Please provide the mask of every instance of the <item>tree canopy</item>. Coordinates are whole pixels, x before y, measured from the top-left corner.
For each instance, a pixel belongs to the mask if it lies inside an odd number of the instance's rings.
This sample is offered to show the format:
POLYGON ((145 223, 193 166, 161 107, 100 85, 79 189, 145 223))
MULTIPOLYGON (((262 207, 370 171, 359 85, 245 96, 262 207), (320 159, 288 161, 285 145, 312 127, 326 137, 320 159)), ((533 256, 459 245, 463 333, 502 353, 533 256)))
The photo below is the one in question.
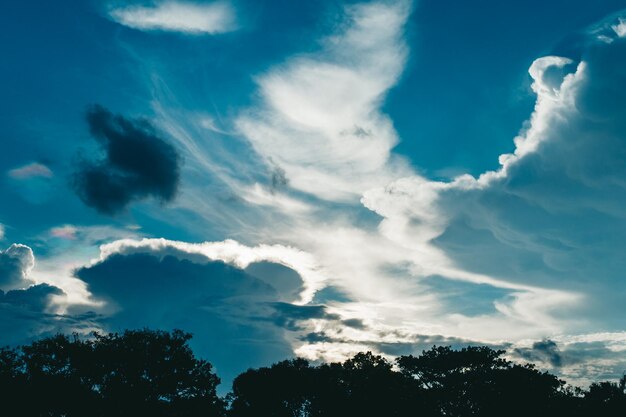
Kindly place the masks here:
POLYGON ((211 417, 398 416, 451 417, 540 416, 626 416, 626 376, 618 382, 597 382, 585 390, 572 388, 555 376, 538 370, 531 364, 516 364, 504 358, 505 352, 487 347, 469 347, 458 350, 447 347, 434 347, 417 356, 400 356, 393 362, 370 352, 360 353, 342 363, 312 364, 303 359, 286 360, 270 366, 246 371, 234 380, 231 392, 223 399, 218 396, 216 388, 220 382, 210 363, 195 357, 188 343, 192 335, 177 330, 170 332, 143 329, 103 335, 97 333, 89 337, 59 335, 39 340, 24 346, 0 349, 0 415, 12 416, 83 417, 143 416, 158 417, 211 417))
POLYGON ((71 337, 59 335, 37 341, 29 345, 14 349, 6 348, 0 351, 0 392, 4 409, 14 410, 16 416, 204 416, 208 417, 224 415, 224 402, 217 396, 216 388, 220 381, 212 371, 212 367, 208 362, 195 358, 187 342, 192 336, 177 330, 172 332, 141 330, 129 331, 119 334, 95 335, 89 339, 82 339, 76 335, 71 337))

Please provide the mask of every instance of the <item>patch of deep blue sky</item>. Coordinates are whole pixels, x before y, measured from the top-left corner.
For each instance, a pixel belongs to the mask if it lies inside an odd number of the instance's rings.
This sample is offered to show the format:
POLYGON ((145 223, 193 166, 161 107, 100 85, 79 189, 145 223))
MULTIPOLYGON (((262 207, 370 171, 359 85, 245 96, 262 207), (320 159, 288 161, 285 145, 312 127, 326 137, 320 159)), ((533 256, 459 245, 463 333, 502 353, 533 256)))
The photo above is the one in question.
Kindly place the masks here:
MULTIPOLYGON (((255 101, 254 76, 295 54, 318 50, 319 39, 331 32, 343 3, 336 0, 301 1, 283 0, 239 0, 234 2, 241 30, 216 36, 192 36, 170 33, 147 33, 124 27, 104 17, 103 2, 70 0, 61 2, 6 0, 0 14, 0 122, 2 126, 0 161, 0 221, 10 226, 6 233, 9 240, 33 244, 32 238, 48 228, 66 223, 89 224, 140 222, 145 232, 174 239, 221 239, 225 236, 198 236, 151 218, 140 210, 111 220, 85 207, 66 184, 76 152, 93 152, 84 117, 87 104, 100 103, 117 113, 133 116, 151 114, 152 76, 157 75, 167 84, 182 107, 215 115, 217 121, 227 120, 255 101), (17 183, 6 176, 6 171, 33 161, 44 163, 56 173, 53 179, 17 183)), ((395 151, 408 157, 412 163, 430 177, 445 177, 463 172, 475 174, 496 167, 498 155, 513 150, 512 140, 532 111, 534 100, 526 70, 534 59, 558 49, 560 41, 601 18, 626 6, 624 0, 518 0, 512 1, 490 0, 419 0, 406 31, 411 53, 406 72, 385 101, 384 110, 392 117, 401 140, 395 151)))

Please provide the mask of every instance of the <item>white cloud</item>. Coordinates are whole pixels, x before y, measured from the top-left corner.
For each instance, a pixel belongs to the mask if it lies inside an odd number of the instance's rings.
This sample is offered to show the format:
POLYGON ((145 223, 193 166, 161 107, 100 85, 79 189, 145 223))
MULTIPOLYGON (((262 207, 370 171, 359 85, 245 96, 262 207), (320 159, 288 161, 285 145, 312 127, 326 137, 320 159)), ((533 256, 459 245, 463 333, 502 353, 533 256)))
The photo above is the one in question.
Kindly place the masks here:
POLYGON ((258 153, 283 168, 292 188, 331 201, 355 201, 364 190, 409 172, 402 163, 390 164, 391 150, 398 140, 390 119, 378 110, 387 91, 397 82, 406 60, 407 50, 403 36, 405 23, 410 10, 409 2, 400 1, 393 5, 376 3, 351 6, 346 9, 347 30, 326 39, 323 51, 289 60, 285 65, 269 71, 258 78, 262 104, 238 119, 237 125, 258 153))
POLYGON ((626 37, 626 19, 620 17, 619 22, 619 23, 613 26, 612 27, 612 28, 619 37, 626 37))
POLYGON ((11 178, 18 179, 27 179, 35 177, 51 178, 54 174, 46 165, 39 163, 34 162, 11 170, 7 173, 11 178))
POLYGON ((5 235, 5 227, 1 222, 0 224, 0 241, 4 239, 5 235))
POLYGON ((218 34, 236 30, 236 20, 234 10, 230 3, 221 1, 210 3, 202 3, 169 1, 160 1, 152 6, 128 6, 113 9, 109 12, 111 17, 118 23, 136 29, 147 31, 155 30, 179 32, 193 34, 218 34))
POLYGON ((212 260, 219 260, 233 265, 239 268, 245 268, 252 263, 267 261, 285 266, 297 272, 303 280, 304 289, 300 295, 300 303, 306 303, 310 301, 317 290, 321 288, 326 278, 320 273, 319 269, 311 255, 295 248, 281 245, 262 245, 251 247, 239 243, 233 240, 228 240, 221 242, 190 243, 163 239, 144 239, 140 240, 122 239, 101 246, 101 253, 98 263, 115 254, 128 254, 150 252, 151 254, 163 256, 173 254, 182 259, 186 256, 191 260, 205 259, 212 260))
POLYGON ((503 337, 515 338, 526 331, 536 335, 601 328, 614 329, 621 326, 616 318, 625 314, 620 297, 612 295, 624 291, 622 275, 625 266, 620 242, 625 238, 624 215, 626 166, 624 162, 624 124, 626 109, 618 95, 623 94, 624 74, 614 70, 626 61, 626 42, 614 36, 609 43, 602 41, 590 44, 577 67, 567 58, 547 57, 536 60, 529 71, 534 80, 533 89, 537 95, 537 103, 527 128, 515 139, 516 151, 500 157, 501 169, 480 175, 477 179, 466 174, 450 182, 436 182, 417 177, 400 179, 389 185, 365 193, 363 204, 385 217, 379 228, 390 240, 415 249, 424 247, 439 255, 425 273, 515 290, 510 296, 494 303, 499 314, 482 317, 453 316, 458 326, 447 327, 459 336, 482 335, 492 340, 498 333, 503 337), (510 333, 508 323, 518 323, 510 333), (498 329, 490 335, 484 331, 489 328, 498 329))

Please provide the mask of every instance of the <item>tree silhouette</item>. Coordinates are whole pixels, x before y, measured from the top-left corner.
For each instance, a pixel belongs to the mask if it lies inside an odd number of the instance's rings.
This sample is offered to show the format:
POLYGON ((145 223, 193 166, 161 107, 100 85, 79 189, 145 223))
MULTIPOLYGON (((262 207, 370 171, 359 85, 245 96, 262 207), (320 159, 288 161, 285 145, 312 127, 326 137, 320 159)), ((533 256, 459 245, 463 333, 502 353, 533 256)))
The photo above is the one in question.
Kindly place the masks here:
POLYGON ((233 390, 230 396, 231 403, 230 416, 244 417, 267 416, 283 417, 305 415, 311 414, 309 408, 314 398, 316 386, 313 373, 315 369, 311 367, 307 361, 302 359, 296 359, 277 363, 270 368, 251 369, 238 376, 233 383, 233 390))
POLYGON ((593 383, 585 394, 585 406, 587 413, 596 413, 596 415, 617 416, 626 414, 626 375, 624 375, 618 384, 611 382, 605 382, 593 383))
POLYGON ((414 378, 419 385, 427 389, 429 397, 437 404, 437 408, 442 415, 467 416, 496 416, 517 414, 538 416, 551 414, 558 405, 561 397, 566 394, 564 387, 565 383, 552 375, 538 371, 531 365, 518 365, 501 358, 505 351, 491 349, 487 347, 470 347, 455 351, 448 347, 434 347, 418 357, 404 356, 397 359, 397 364, 404 375, 414 378))
POLYGON ((279 417, 314 416, 397 416, 412 415, 415 410, 420 410, 422 416, 427 408, 419 388, 399 372, 395 372, 391 363, 380 356, 368 352, 358 354, 343 363, 323 364, 313 368, 307 361, 300 359, 281 362, 270 367, 247 371, 236 378, 233 384, 230 415, 236 417, 271 416, 279 417))
POLYGON ((4 406, 17 411, 16 416, 161 416, 220 416, 224 414, 224 404, 215 391, 220 379, 213 373, 210 363, 195 358, 187 343, 191 335, 178 331, 168 332, 144 330, 104 335, 94 334, 92 339, 83 340, 77 336, 70 337, 59 335, 41 340, 15 350, 5 349, 0 352, 0 379, 4 406))
POLYGON ((482 417, 509 416, 564 416, 623 415, 625 410, 624 378, 620 384, 604 383, 592 385, 589 392, 571 388, 555 376, 538 370, 531 364, 521 365, 510 362, 502 357, 505 352, 484 347, 469 347, 457 350, 447 347, 434 347, 418 356, 402 356, 396 359, 395 367, 385 359, 370 352, 358 354, 344 362, 313 366, 301 359, 280 362, 270 367, 246 371, 235 379, 230 397, 230 416, 237 417, 269 416, 282 417, 317 416, 450 416, 455 417, 478 416, 482 417))
POLYGON ((90 338, 59 335, 42 339, 18 348, 0 348, 0 415, 11 417, 139 417, 337 417, 341 416, 378 417, 396 416, 445 417, 547 416, 554 417, 626 416, 626 375, 618 382, 600 382, 592 384, 587 391, 570 387, 554 375, 539 371, 532 364, 521 365, 505 360, 504 351, 481 347, 469 347, 458 350, 447 347, 434 347, 417 356, 401 356, 393 362, 370 352, 359 353, 344 362, 313 365, 303 359, 286 360, 267 367, 247 370, 234 380, 231 393, 223 400, 215 394, 219 380, 209 363, 194 356, 188 344, 191 335, 180 331, 129 330, 119 334, 93 334, 90 338))

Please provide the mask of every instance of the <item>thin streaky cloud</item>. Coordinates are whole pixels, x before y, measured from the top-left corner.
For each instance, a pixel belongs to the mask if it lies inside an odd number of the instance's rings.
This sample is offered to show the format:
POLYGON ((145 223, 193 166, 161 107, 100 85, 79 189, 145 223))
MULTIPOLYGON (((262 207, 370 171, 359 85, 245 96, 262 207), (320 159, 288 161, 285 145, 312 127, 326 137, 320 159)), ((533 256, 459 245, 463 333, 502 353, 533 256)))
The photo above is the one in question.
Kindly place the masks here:
POLYGON ((178 32, 190 34, 219 34, 233 31, 237 28, 234 9, 228 2, 217 2, 206 4, 187 2, 164 1, 151 6, 127 6, 110 10, 109 14, 116 22, 128 27, 144 31, 163 31, 178 32))
POLYGON ((54 175, 51 169, 45 165, 37 162, 33 162, 17 168, 12 169, 7 173, 11 178, 18 179, 26 179, 35 177, 39 177, 50 178, 54 175))

